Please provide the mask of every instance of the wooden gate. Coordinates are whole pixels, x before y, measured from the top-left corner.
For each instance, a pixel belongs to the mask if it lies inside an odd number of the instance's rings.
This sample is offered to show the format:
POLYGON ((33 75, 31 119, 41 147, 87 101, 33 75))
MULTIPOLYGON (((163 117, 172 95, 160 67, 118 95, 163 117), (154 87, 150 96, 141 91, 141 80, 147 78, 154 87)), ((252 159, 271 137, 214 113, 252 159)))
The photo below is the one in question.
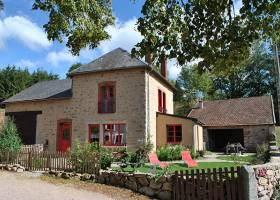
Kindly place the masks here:
POLYGON ((243 195, 242 190, 243 186, 241 176, 241 168, 239 167, 235 168, 222 168, 210 170, 211 169, 203 170, 196 170, 175 172, 175 182, 173 192, 174 190, 174 199, 177 200, 243 200, 243 195))

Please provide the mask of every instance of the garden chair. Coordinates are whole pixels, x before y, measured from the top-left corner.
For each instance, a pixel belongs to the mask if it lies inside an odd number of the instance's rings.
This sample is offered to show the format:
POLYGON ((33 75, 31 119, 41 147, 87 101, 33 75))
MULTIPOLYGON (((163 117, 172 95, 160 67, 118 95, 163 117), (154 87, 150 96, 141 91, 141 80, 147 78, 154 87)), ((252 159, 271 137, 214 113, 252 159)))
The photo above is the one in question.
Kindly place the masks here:
POLYGON ((167 162, 163 162, 159 161, 159 160, 156 153, 150 153, 149 155, 149 159, 150 163, 153 167, 153 169, 151 169, 155 171, 157 165, 159 165, 162 169, 168 167, 169 164, 167 162))
POLYGON ((190 154, 189 151, 182 151, 181 153, 183 161, 189 166, 187 167, 197 167, 198 165, 198 163, 194 160, 192 159, 190 154))

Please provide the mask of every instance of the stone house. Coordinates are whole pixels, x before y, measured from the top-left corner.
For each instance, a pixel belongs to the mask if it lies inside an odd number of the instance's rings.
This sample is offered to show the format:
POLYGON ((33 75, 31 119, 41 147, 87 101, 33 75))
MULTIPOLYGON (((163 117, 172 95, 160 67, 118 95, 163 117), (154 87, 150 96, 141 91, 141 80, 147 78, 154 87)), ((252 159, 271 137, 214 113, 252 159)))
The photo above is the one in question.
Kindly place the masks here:
POLYGON ((213 151, 223 151, 228 143, 240 143, 247 148, 248 151, 255 151, 257 144, 267 143, 269 135, 275 133, 275 119, 272 96, 258 96, 260 97, 241 98, 211 101, 200 101, 195 108, 192 109, 188 115, 188 117, 194 118, 203 123, 203 135, 206 148, 213 151))
POLYGON ((63 151, 72 146, 76 140, 82 141, 97 142, 108 147, 126 147, 130 149, 136 149, 142 146, 149 140, 157 147, 169 144, 181 143, 188 146, 193 146, 198 150, 202 148, 201 144, 203 139, 201 132, 200 123, 193 119, 173 116, 173 93, 176 88, 166 79, 166 62, 161 63, 161 73, 156 72, 151 65, 136 58, 132 58, 128 52, 118 48, 85 65, 71 72, 71 79, 46 81, 35 84, 3 102, 7 116, 13 117, 18 128, 22 139, 25 144, 46 144, 49 150, 58 150, 63 151), (194 138, 200 141, 194 143, 194 138))

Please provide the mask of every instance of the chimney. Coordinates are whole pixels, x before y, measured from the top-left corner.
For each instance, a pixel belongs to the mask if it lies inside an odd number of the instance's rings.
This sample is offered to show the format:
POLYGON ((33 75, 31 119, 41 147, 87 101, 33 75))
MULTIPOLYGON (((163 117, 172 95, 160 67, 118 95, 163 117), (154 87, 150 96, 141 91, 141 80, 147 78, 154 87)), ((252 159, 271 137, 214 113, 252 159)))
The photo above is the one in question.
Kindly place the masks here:
POLYGON ((162 76, 166 78, 167 78, 167 60, 165 56, 164 55, 161 61, 161 66, 160 71, 162 76))
POLYGON ((203 100, 199 100, 198 105, 198 106, 199 109, 203 109, 204 104, 203 106, 203 100))
POLYGON ((145 57, 145 62, 149 64, 150 66, 152 63, 152 54, 149 52, 148 51, 145 57))

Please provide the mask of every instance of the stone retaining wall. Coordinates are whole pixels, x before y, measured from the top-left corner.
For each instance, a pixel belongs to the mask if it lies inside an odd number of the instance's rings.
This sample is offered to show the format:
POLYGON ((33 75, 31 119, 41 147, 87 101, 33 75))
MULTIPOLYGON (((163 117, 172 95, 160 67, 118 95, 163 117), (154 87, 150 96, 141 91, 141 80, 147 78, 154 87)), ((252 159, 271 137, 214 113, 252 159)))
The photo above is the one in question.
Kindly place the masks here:
POLYGON ((173 191, 173 176, 163 176, 158 179, 156 177, 149 174, 138 173, 132 174, 118 172, 106 171, 101 171, 99 175, 82 174, 67 172, 57 172, 51 171, 47 174, 57 177, 68 179, 88 180, 92 180, 98 183, 115 186, 120 187, 127 188, 131 190, 145 195, 151 197, 156 198, 162 200, 168 200, 172 199, 173 191))
POLYGON ((257 191, 258 199, 261 200, 270 200, 274 192, 275 186, 278 184, 276 183, 280 183, 280 163, 270 164, 272 163, 266 163, 268 164, 252 166, 254 170, 256 179, 257 181, 257 191))

